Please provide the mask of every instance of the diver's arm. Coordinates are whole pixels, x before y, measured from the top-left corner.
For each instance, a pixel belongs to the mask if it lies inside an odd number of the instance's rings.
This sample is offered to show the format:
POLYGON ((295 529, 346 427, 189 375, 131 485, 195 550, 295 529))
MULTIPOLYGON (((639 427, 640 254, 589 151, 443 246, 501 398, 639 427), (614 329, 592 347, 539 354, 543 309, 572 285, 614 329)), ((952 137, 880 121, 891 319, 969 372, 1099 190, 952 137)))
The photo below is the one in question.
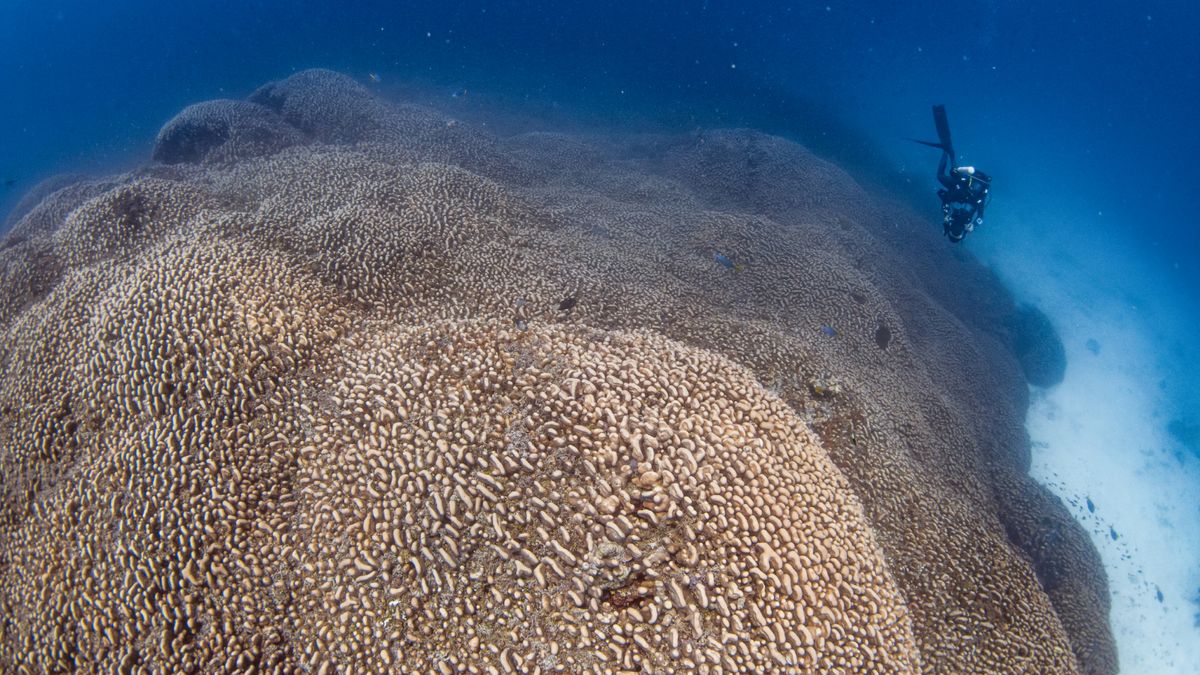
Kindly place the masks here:
MULTIPOLYGON (((982 182, 983 189, 979 191, 977 199, 977 211, 980 217, 982 215, 983 211, 989 200, 990 190, 990 185, 986 182, 982 182)), ((991 180, 986 177, 984 173, 985 180, 991 180)))
POLYGON ((973 216, 973 218, 977 223, 982 221, 984 214, 984 210, 988 201, 988 191, 984 190, 980 195, 975 205, 973 216))

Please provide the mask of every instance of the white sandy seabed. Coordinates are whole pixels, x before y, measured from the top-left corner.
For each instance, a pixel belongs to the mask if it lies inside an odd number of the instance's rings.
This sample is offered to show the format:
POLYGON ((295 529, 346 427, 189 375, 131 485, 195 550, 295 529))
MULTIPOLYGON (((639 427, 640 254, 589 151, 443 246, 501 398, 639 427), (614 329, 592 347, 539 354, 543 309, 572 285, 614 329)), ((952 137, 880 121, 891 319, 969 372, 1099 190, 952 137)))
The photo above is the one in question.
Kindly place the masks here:
POLYGON ((1170 381, 1200 376, 1194 345, 1186 338, 1198 322, 1193 303, 1180 289, 1164 291, 1172 272, 1129 256, 1132 248, 1092 232, 1026 232, 1020 223, 996 223, 1007 231, 977 238, 975 252, 996 269, 1020 300, 1034 303, 1048 315, 1064 342, 1068 363, 1064 381, 1055 387, 1032 390, 1027 425, 1033 442, 1032 475, 1059 496, 1092 537, 1107 569, 1112 601, 1111 619, 1123 674, 1200 673, 1200 457, 1197 448, 1186 449, 1167 430, 1174 418, 1200 419, 1200 410, 1185 411, 1185 404, 1172 398, 1170 381))

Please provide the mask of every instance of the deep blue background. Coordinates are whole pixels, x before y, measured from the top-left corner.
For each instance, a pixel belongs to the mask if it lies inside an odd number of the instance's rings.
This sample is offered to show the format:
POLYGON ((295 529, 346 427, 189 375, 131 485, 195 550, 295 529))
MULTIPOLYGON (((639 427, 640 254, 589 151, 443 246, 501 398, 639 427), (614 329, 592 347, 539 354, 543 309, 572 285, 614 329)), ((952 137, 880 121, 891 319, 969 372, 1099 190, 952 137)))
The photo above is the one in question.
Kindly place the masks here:
POLYGON ((330 66, 361 78, 376 71, 389 83, 420 80, 435 90, 498 93, 562 111, 585 112, 607 123, 654 121, 676 127, 742 124, 788 135, 848 165, 866 179, 909 180, 934 214, 929 179, 937 153, 903 141, 906 136, 931 136, 930 103, 946 102, 960 152, 997 177, 993 210, 1002 226, 1006 210, 1033 222, 1011 236, 1068 228, 1087 238, 1112 238, 1132 254, 1146 254, 1170 274, 1177 289, 1200 289, 1195 215, 1200 176, 1194 158, 1200 142, 1197 126, 1200 2, 1003 2, 998 0, 879 2, 763 2, 720 0, 617 2, 378 2, 338 3, 214 0, 203 2, 57 2, 10 0, 0 10, 0 177, 19 181, 0 194, 0 211, 10 207, 22 190, 48 174, 77 168, 103 170, 144 160, 157 128, 187 103, 220 96, 241 97, 263 82, 308 66, 330 66))
POLYGON ((0 4, 0 179, 18 181, 0 192, 0 219, 25 190, 52 173, 77 170, 107 172, 146 161, 158 128, 185 105, 210 98, 245 96, 262 83, 317 65, 346 72, 365 82, 372 71, 382 76, 381 91, 439 97, 467 90, 469 100, 520 104, 556 123, 570 121, 689 129, 697 126, 746 125, 791 137, 846 166, 866 184, 901 191, 938 224, 932 176, 938 153, 903 139, 933 136, 929 104, 946 103, 961 157, 996 177, 988 222, 965 243, 978 250, 1005 249, 1009 257, 1042 248, 1038 262, 1104 256, 1138 262, 1132 267, 1091 262, 1097 289, 1132 307, 1147 304, 1147 295, 1167 297, 1174 316, 1144 314, 1146 324, 1172 323, 1173 341, 1161 343, 1162 388, 1175 403, 1160 423, 1181 418, 1194 435, 1200 421, 1200 361, 1192 334, 1200 334, 1200 236, 1196 224, 1200 174, 1195 157, 1200 146, 1200 3, 1193 0, 1130 2, 1111 0, 901 0, 796 2, 741 0, 414 2, 401 0, 336 3, 271 0, 209 0, 204 2, 7 0, 0 4), (1151 269, 1153 280, 1102 277, 1115 275, 1151 269))

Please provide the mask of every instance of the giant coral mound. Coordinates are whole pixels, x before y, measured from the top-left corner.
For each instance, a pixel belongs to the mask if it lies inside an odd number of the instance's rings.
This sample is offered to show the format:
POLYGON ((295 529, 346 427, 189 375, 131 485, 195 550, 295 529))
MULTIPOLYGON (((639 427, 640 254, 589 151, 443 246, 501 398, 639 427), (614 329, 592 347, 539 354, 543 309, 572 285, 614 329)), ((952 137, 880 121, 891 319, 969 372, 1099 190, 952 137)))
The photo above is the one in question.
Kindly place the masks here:
POLYGON ((498 139, 426 108, 382 102, 348 77, 311 70, 262 88, 247 101, 192 105, 162 129, 151 165, 125 176, 49 184, 22 208, 0 251, 0 671, 476 672, 490 671, 1114 672, 1106 582, 1095 552, 1059 503, 1026 477, 1025 380, 1013 346, 1019 310, 996 282, 966 257, 954 259, 903 207, 874 200, 841 171, 786 140, 735 129, 682 136, 527 133, 498 139))

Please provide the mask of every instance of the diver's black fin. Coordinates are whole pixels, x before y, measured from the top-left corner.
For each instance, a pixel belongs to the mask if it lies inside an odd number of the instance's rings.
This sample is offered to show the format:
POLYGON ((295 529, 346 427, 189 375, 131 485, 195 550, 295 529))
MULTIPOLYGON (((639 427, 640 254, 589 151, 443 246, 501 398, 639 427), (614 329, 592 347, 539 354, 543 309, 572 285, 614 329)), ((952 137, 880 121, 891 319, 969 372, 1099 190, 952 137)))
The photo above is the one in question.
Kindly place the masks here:
POLYGON ((908 138, 908 140, 921 144, 940 149, 945 150, 947 149, 943 144, 936 142, 920 140, 921 139, 908 138))
POLYGON ((952 156, 955 155, 952 144, 950 130, 947 116, 944 105, 933 105, 933 114, 936 128, 940 143, 939 147, 947 152, 952 156))

